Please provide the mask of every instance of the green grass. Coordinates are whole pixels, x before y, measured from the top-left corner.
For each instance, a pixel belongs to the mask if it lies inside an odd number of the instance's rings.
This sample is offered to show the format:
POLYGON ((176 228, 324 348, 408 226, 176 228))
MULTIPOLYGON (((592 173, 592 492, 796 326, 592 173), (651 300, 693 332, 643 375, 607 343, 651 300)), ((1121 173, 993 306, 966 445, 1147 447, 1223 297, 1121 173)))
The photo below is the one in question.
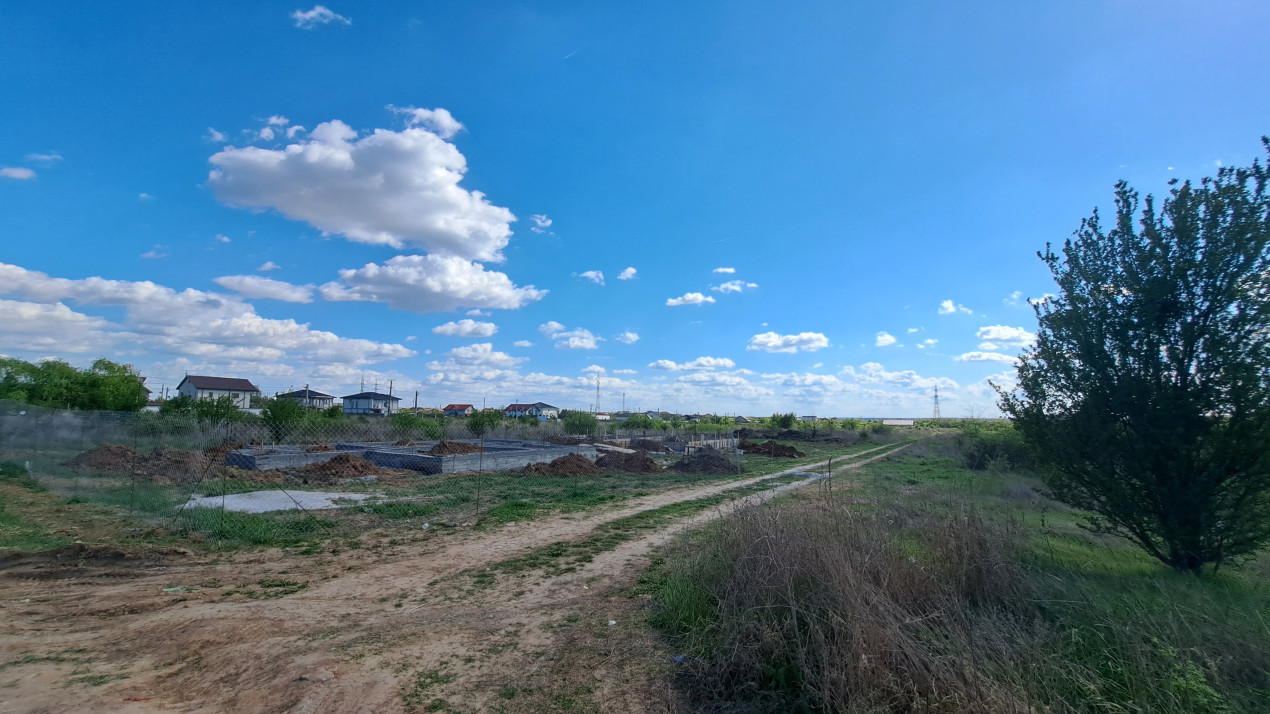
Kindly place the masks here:
POLYGON ((338 521, 309 515, 277 514, 251 514, 207 508, 193 508, 182 511, 177 521, 178 526, 200 533, 224 546, 229 545, 287 546, 296 545, 334 531, 339 525, 338 521))

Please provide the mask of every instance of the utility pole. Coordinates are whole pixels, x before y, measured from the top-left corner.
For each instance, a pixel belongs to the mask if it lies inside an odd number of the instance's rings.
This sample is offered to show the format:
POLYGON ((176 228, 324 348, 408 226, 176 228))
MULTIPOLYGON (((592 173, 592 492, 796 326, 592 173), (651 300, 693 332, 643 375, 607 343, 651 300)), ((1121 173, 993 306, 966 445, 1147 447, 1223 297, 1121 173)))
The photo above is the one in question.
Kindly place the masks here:
POLYGON ((393 392, 393 384, 394 380, 389 380, 390 387, 389 390, 389 396, 392 396, 393 392))
POLYGON ((414 394, 414 409, 417 414, 418 406, 418 400, 419 392, 416 390, 414 394))
POLYGON ((933 406, 933 419, 939 419, 941 418, 938 388, 937 385, 934 389, 933 406))

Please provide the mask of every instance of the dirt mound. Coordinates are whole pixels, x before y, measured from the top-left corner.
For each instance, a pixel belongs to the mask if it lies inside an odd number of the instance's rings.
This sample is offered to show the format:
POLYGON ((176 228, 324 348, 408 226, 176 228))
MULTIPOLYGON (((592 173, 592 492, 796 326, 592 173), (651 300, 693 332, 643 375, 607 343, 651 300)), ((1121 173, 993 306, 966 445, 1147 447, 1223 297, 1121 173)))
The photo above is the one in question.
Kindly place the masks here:
POLYGON ((594 441, 585 437, 553 436, 549 436, 543 440, 549 443, 559 445, 568 445, 573 446, 592 443, 594 441))
POLYGON ((62 465, 70 468, 102 471, 131 472, 141 455, 126 446, 111 444, 102 444, 91 450, 80 454, 62 465))
POLYGON ((778 433, 775 437, 776 439, 787 440, 808 440, 810 437, 805 433, 798 430, 791 429, 778 433))
POLYGON ((766 433, 762 430, 747 428, 740 428, 733 432, 734 437, 743 439, 758 438, 763 438, 766 433))
POLYGON ((749 454, 753 454, 779 457, 800 458, 807 455, 791 446, 783 445, 770 440, 762 443, 754 442, 743 439, 737 447, 749 454))
POLYGON ((158 476, 178 476, 201 473, 207 470, 209 463, 207 456, 202 452, 190 451, 165 447, 157 447, 148 456, 140 457, 136 470, 141 473, 158 476))
POLYGON ((570 454, 558 458, 548 463, 539 463, 527 465, 521 472, 525 475, 570 476, 598 475, 602 473, 602 469, 585 457, 578 454, 570 454))
POLYGON ((336 448, 327 443, 319 441, 314 443, 305 449, 305 453, 328 452, 336 451, 336 448))
POLYGON ((668 447, 661 443, 650 439, 640 438, 631 441, 629 448, 651 452, 665 452, 669 451, 668 447))
POLYGON ((432 447, 427 453, 440 456, 449 455, 483 453, 485 449, 480 445, 467 442, 447 441, 441 441, 432 447))
POLYGON ((670 466, 669 470, 683 473, 698 474, 741 474, 741 468, 727 456, 716 450, 703 448, 694 452, 689 456, 670 466))
POLYGON ((381 467, 355 454, 349 453, 341 453, 324 462, 313 463, 296 470, 296 474, 306 483, 333 483, 341 479, 352 478, 370 475, 379 475, 382 471, 381 467))
POLYGON ((223 464, 227 453, 244 448, 244 443, 224 439, 221 444, 205 449, 203 453, 211 462, 217 464, 223 464))
POLYGON ((625 453, 619 452, 607 453, 599 458, 595 463, 598 468, 608 471, 614 471, 626 473, 659 473, 664 470, 643 451, 638 451, 634 453, 625 453))

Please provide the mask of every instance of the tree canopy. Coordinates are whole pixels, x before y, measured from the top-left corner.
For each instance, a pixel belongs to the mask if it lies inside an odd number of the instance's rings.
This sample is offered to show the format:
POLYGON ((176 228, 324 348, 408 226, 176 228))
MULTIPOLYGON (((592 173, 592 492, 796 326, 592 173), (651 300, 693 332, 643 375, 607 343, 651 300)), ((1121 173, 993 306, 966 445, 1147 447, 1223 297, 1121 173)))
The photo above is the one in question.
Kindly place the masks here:
POLYGON ((1056 254, 1050 245, 1039 255, 1052 272, 1060 293, 1034 304, 1039 326, 1036 344, 1020 357, 1018 389, 1002 393, 1001 406, 1049 468, 1045 478, 1055 498, 1091 513, 1090 528, 1126 537, 1170 567, 1190 571, 1251 555, 1270 540, 1270 268, 1270 203, 1267 168, 1255 160, 1250 168, 1226 168, 1197 184, 1173 181, 1163 202, 1139 194, 1122 181, 1115 188, 1115 214, 1107 228, 1096 210, 1056 254))
POLYGON ((9 399, 35 405, 62 408, 91 410, 138 411, 146 405, 148 392, 130 365, 119 364, 106 359, 98 359, 87 369, 78 369, 61 360, 44 360, 36 364, 10 358, 0 358, 0 399, 9 399))

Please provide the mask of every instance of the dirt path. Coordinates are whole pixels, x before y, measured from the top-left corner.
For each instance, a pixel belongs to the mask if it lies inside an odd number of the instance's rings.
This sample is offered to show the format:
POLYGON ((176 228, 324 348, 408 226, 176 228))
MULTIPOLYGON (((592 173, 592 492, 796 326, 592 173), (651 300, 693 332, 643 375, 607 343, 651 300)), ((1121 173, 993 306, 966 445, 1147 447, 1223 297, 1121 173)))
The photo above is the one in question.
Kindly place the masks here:
MULTIPOLYGON (((336 555, 304 556, 271 549, 209 561, 189 556, 134 558, 125 553, 88 551, 71 560, 30 559, 0 571, 0 676, 0 712, 116 711, 259 712, 530 711, 560 710, 651 711, 676 709, 658 668, 670 660, 649 633, 629 588, 644 565, 642 556, 683 529, 775 495, 778 489, 761 490, 600 554, 577 571, 553 577, 535 571, 482 584, 461 573, 557 542, 584 538, 599 525, 673 503, 717 495, 742 486, 826 467, 821 462, 766 476, 670 490, 631 500, 616 508, 490 528, 418 531, 374 549, 346 550, 336 555)), ((834 460, 835 473, 890 455, 896 447, 886 446, 834 460)))

